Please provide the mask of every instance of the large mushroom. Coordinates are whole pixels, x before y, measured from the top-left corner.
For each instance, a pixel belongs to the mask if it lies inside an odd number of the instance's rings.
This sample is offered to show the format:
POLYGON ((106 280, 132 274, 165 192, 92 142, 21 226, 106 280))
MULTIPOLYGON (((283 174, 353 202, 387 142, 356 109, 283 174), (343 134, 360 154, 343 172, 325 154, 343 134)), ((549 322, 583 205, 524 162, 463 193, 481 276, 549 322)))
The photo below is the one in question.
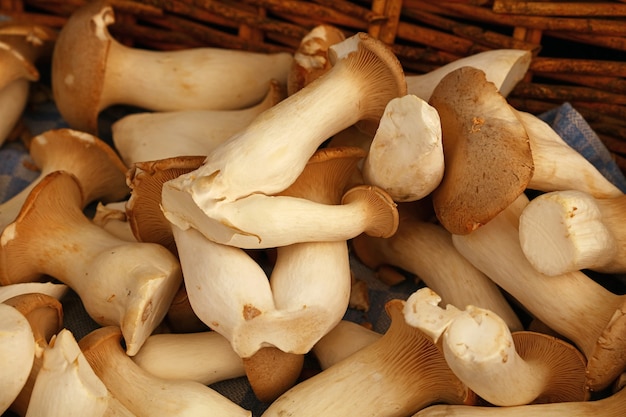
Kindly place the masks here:
POLYGON ((90 1, 75 11, 60 31, 54 50, 52 64, 52 85, 55 101, 61 114, 72 128, 97 135, 98 115, 101 110, 115 104, 125 104, 151 110, 162 111, 189 109, 214 109, 231 110, 248 107, 262 100, 268 89, 270 80, 275 79, 285 85, 293 57, 290 53, 265 54, 219 48, 195 48, 173 51, 155 51, 126 47, 110 35, 107 27, 115 22, 114 10, 107 1, 90 1))

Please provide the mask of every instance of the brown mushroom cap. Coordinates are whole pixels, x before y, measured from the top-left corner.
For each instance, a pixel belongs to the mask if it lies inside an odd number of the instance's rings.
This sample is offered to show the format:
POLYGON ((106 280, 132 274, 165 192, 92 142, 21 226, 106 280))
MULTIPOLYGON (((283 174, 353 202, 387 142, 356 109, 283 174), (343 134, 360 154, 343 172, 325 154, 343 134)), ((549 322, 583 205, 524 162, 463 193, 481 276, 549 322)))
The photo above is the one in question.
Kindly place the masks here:
POLYGON ((98 0, 90 2, 76 10, 70 17, 59 33, 54 49, 52 63, 52 88, 55 102, 62 116, 72 128, 97 135, 97 123, 104 80, 108 52, 112 39, 105 28, 114 22, 114 14, 112 8, 103 1, 98 0))
POLYGON ((586 365, 586 360, 583 354, 571 344, 550 335, 528 331, 520 331, 511 333, 518 355, 527 362, 536 362, 552 369, 550 381, 546 383, 546 389, 532 403, 548 403, 578 401, 585 401, 589 399, 589 392, 587 388, 585 371, 586 365))
POLYGON ((256 396, 260 401, 268 403, 274 400, 294 385, 298 379, 302 370, 304 362, 304 354, 287 353, 275 347, 264 347, 259 350, 249 358, 244 358, 243 362, 247 378, 256 396))
POLYGON ((494 84, 486 80, 484 72, 473 67, 461 67, 445 76, 434 90, 429 102, 439 112, 442 128, 444 155, 446 166, 443 181, 432 193, 434 207, 438 219, 447 230, 458 235, 467 234, 490 221, 493 217, 510 204, 524 191, 533 174, 534 166, 527 132, 518 119, 514 110, 499 92, 494 84))
POLYGON ((342 197, 342 204, 348 204, 359 201, 363 202, 369 214, 369 223, 364 231, 368 236, 386 238, 391 236, 397 231, 399 224, 399 216, 396 204, 388 193, 381 188, 369 185, 359 185, 349 189, 342 197))

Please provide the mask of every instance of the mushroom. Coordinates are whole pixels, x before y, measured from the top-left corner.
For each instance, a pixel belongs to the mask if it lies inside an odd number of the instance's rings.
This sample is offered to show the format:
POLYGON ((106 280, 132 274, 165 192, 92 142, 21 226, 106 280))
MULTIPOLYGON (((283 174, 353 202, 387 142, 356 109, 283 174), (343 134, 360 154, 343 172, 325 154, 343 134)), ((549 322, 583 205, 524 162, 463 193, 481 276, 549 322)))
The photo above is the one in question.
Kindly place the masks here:
POLYGON ((131 412, 113 398, 102 381, 98 378, 82 353, 72 333, 67 329, 62 329, 50 342, 49 346, 43 351, 43 362, 34 384, 25 417, 50 416, 69 417, 87 416, 94 417, 115 415, 116 416, 135 416, 131 412))
POLYGON ((44 26, 32 24, 21 24, 4 22, 0 24, 0 82, 0 106, 2 113, 0 120, 0 146, 5 141, 21 116, 27 103, 31 82, 38 81, 40 76, 39 72, 36 66, 38 60, 51 51, 53 43, 56 37, 56 32, 44 26))
POLYGON ((623 194, 621 190, 600 173, 586 158, 564 141, 554 129, 548 124, 534 115, 526 112, 516 111, 517 116, 524 126, 529 138, 534 166, 534 171, 531 179, 527 187, 531 189, 547 192, 562 190, 577 190, 586 192, 598 198, 618 197, 623 194))
POLYGON ((210 238, 215 238, 214 228, 224 220, 215 220, 228 205, 248 197, 248 204, 259 205, 266 196, 281 192, 294 182, 304 168, 308 160, 322 143, 337 132, 360 121, 374 120, 377 124, 389 99, 406 94, 406 85, 400 63, 387 46, 363 33, 359 33, 331 47, 332 69, 305 87, 259 115, 246 129, 227 140, 210 154, 200 168, 166 183, 163 188, 163 207, 169 214, 168 219, 180 228, 194 227, 210 238))
POLYGON ((418 412, 411 417, 541 417, 545 416, 558 417, 590 417, 594 416, 613 417, 618 417, 623 415, 626 404, 626 388, 608 397, 592 401, 564 402, 545 404, 536 404, 506 407, 495 407, 452 405, 433 405, 418 412))
POLYGON ((368 346, 382 337, 383 335, 360 324, 344 319, 339 322, 336 326, 325 335, 313 346, 312 351, 322 370, 326 369, 346 358, 364 347, 368 346))
POLYGON ((131 225, 127 218, 126 209, 127 201, 123 201, 113 202, 105 204, 99 201, 96 206, 95 211, 91 220, 95 224, 101 227, 108 232, 119 238, 130 242, 137 240, 132 230, 131 225))
POLYGON ((25 385, 31 370, 35 353, 35 342, 30 325, 25 317, 15 308, 4 303, 0 303, 0 362, 3 370, 0 376, 0 412, 6 411, 25 385))
POLYGON ((66 294, 69 288, 68 286, 62 283, 50 282, 27 282, 25 283, 20 283, 5 285, 0 285, 0 302, 3 302, 13 297, 24 294, 31 293, 38 293, 47 295, 59 300, 66 294))
POLYGON ((389 100, 362 167, 365 182, 382 188, 389 193, 396 202, 414 201, 423 198, 432 192, 440 183, 444 174, 444 158, 441 125, 438 111, 423 100, 411 94, 389 100))
POLYGON ((35 348, 31 370, 27 380, 20 392, 10 406, 10 410, 21 416, 25 415, 30 401, 31 395, 36 378, 42 366, 43 354, 53 336, 63 328, 63 309, 60 301, 52 296, 41 293, 24 293, 10 298, 4 301, 4 303, 11 306, 21 313, 27 320, 31 328, 35 344, 35 348))
POLYGON ((430 99, 430 104, 437 109, 441 120, 445 163, 445 173, 442 181, 432 194, 433 203, 437 217, 445 228, 455 234, 467 234, 488 222, 525 190, 533 174, 534 167, 528 135, 523 125, 518 119, 515 111, 498 91, 495 85, 487 80, 483 71, 472 67, 461 67, 444 76, 435 89, 430 99))
POLYGON ((38 177, 11 199, 0 205, 0 231, 14 220, 29 194, 39 181, 52 172, 62 170, 72 173, 78 178, 83 191, 83 196, 81 204, 83 208, 93 201, 117 201, 125 197, 129 191, 125 181, 125 175, 127 168, 116 153, 107 143, 96 137, 86 133, 70 129, 62 128, 46 131, 34 137, 31 142, 29 151, 34 163, 40 170, 38 177))
POLYGON ((157 378, 141 368, 125 353, 121 343, 123 339, 120 329, 115 326, 105 326, 92 331, 79 341, 79 345, 85 357, 95 372, 115 398, 138 417, 153 417, 158 415, 195 416, 205 415, 231 417, 245 416, 251 417, 251 413, 209 387, 195 381, 157 378))
POLYGON ((484 226, 467 235, 453 235, 453 243, 460 253, 514 298, 531 314, 578 347, 587 359, 587 384, 591 390, 598 391, 607 387, 626 367, 626 340, 623 336, 626 320, 624 296, 613 293, 579 271, 548 277, 535 269, 526 258, 521 247, 518 228, 520 214, 528 203, 528 198, 522 194, 517 200, 484 226))
POLYGON ((418 290, 409 296, 403 310, 407 323, 420 329, 439 345, 450 368, 472 391, 491 404, 501 406, 572 401, 585 401, 590 397, 585 385, 585 358, 574 346, 562 340, 544 334, 528 331, 520 331, 511 333, 506 323, 496 314, 489 310, 470 305, 461 310, 448 304, 445 308, 438 307, 441 297, 427 287, 418 290))
POLYGON ((443 78, 450 73, 462 67, 467 66, 482 70, 486 75, 487 80, 494 84, 502 96, 506 97, 526 74, 531 63, 532 53, 526 50, 512 49, 496 49, 482 52, 455 60, 434 70, 424 74, 414 75, 408 75, 406 79, 409 94, 413 94, 429 102, 434 89, 443 78))
POLYGON ((296 385, 273 402, 261 416, 265 417, 295 415, 302 417, 313 416, 322 416, 372 415, 372 410, 376 410, 376 414, 391 417, 409 415, 428 405, 436 403, 471 404, 475 402, 475 396, 451 371, 435 345, 419 330, 405 323, 402 311, 404 301, 396 299, 386 303, 386 310, 391 319, 391 325, 383 336, 332 366, 296 385), (345 400, 348 391, 352 401, 345 400))
POLYGON ((135 162, 144 161, 151 161, 186 155, 207 155, 218 145, 247 126, 257 115, 276 104, 284 97, 280 84, 273 79, 267 94, 263 101, 251 107, 238 110, 182 110, 166 112, 148 112, 129 114, 114 122, 111 127, 113 142, 125 163, 130 166, 135 162))
POLYGON ((139 367, 156 377, 165 379, 192 380, 207 385, 233 378, 245 376, 245 371, 242 359, 235 353, 227 339, 217 332, 213 331, 204 331, 202 332, 174 334, 170 333, 156 334, 151 335, 132 359, 139 367))
POLYGON ((440 225, 421 219, 418 213, 421 202, 413 204, 403 203, 398 206, 400 220, 397 232, 389 238, 376 238, 363 235, 358 236, 351 241, 354 255, 369 268, 376 270, 384 266, 393 266, 416 275, 430 288, 442 297, 445 303, 462 309, 467 305, 476 305, 493 311, 503 318, 512 331, 522 330, 522 323, 496 284, 486 275, 472 264, 453 246, 451 234, 440 225))
POLYGON ((535 198, 524 208, 519 221, 519 236, 522 249, 530 264, 541 273, 552 276, 584 269, 588 269, 607 274, 626 272, 626 233, 621 233, 626 205, 626 195, 609 198, 595 198, 586 192, 574 190, 548 192, 535 198))
POLYGON ((284 85, 293 59, 292 54, 286 52, 267 54, 219 48, 192 48, 174 51, 152 51, 124 46, 110 35, 107 27, 115 22, 114 9, 106 1, 93 1, 77 9, 70 17, 60 32, 53 52, 52 69, 52 86, 54 97, 60 113, 72 128, 97 135, 98 115, 100 111, 114 104, 124 104, 155 111, 166 111, 190 109, 233 110, 251 106, 261 101, 267 92, 270 80, 275 79, 284 85), (76 50, 85 51, 85 54, 76 54, 76 50))
POLYGON ((122 327, 129 355, 135 354, 145 339, 162 320, 170 303, 182 281, 181 269, 177 258, 161 245, 150 243, 124 241, 112 235, 90 221, 82 211, 83 196, 78 182, 74 176, 63 171, 56 171, 43 178, 32 191, 15 221, 6 227, 0 237, 0 281, 1 285, 39 280, 44 274, 54 277, 71 287, 79 296, 88 314, 100 325, 116 324, 122 327))

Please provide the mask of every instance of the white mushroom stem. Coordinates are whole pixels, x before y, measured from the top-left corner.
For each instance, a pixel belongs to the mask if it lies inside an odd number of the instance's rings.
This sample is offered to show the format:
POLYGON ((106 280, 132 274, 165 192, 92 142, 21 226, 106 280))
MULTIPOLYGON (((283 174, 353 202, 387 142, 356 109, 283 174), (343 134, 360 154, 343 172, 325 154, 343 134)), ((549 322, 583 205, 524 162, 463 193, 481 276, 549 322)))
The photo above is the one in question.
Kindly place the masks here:
POLYGON ((626 347, 622 336, 626 309, 623 296, 612 293, 579 271, 549 277, 537 271, 527 260, 522 250, 518 233, 519 216, 528 203, 528 198, 522 194, 516 201, 487 224, 467 235, 453 235, 453 243, 460 253, 518 301, 533 315, 559 334, 576 344, 588 360, 587 372, 589 387, 594 390, 603 389, 626 368, 626 347))
POLYGON ((609 397, 592 401, 562 402, 547 404, 536 404, 507 407, 491 407, 446 405, 434 405, 426 408, 416 413, 411 417, 543 417, 547 416, 554 417, 622 417, 626 406, 626 389, 623 389, 609 397))
MULTIPOLYGON (((43 363, 34 384, 27 412, 26 417, 50 416, 68 417, 89 416, 97 417, 111 415, 107 408, 120 405, 113 400, 105 385, 97 376, 85 358, 71 332, 64 328, 51 340, 50 345, 43 353, 43 363)), ((127 409, 125 415, 132 416, 127 409)), ((117 410, 115 415, 123 415, 117 410)))
POLYGON ((39 293, 48 295, 58 300, 60 300, 67 292, 69 288, 67 285, 61 283, 45 282, 25 282, 23 283, 18 283, 0 286, 0 302, 3 302, 13 297, 24 294, 31 293, 39 293))
POLYGON ((406 77, 408 92, 428 101, 435 87, 443 77, 454 70, 464 66, 472 66, 485 72, 488 81, 493 82, 503 96, 507 96, 514 87, 526 74, 531 61, 532 55, 531 51, 512 49, 498 49, 478 53, 467 57, 458 59, 437 69, 427 73, 418 75, 410 75, 406 77))
POLYGON ((184 155, 199 155, 206 156, 217 146, 250 124, 253 119, 261 113, 279 102, 283 97, 280 86, 277 82, 273 81, 264 100, 258 104, 248 108, 239 110, 185 110, 166 112, 136 113, 128 115, 113 123, 112 128, 113 143, 124 161, 129 166, 138 161, 151 161, 184 155))
POLYGON ((167 210, 167 194, 176 193, 176 199, 182 201, 171 214, 181 219, 177 223, 195 223, 200 221, 197 211, 204 212, 211 216, 215 206, 235 201, 252 194, 275 194, 282 191, 295 181, 319 145, 339 131, 361 120, 379 120, 388 101, 392 98, 406 94, 404 76, 399 61, 384 44, 361 33, 333 46, 335 61, 333 68, 315 81, 261 114, 243 131, 232 137, 214 150, 200 168, 166 183, 163 188, 164 206, 167 210))
POLYGON ((444 173, 444 162, 441 125, 437 111, 425 101, 414 95, 409 94, 389 101, 372 142, 362 168, 365 183, 376 185, 386 190, 396 202, 414 201, 422 198, 429 194, 439 185, 444 173))
POLYGON ((21 391, 27 380, 32 367, 35 355, 35 340, 29 322, 20 312, 13 307, 6 304, 0 303, 0 362, 2 369, 0 376, 0 412, 5 412, 21 391))
POLYGON ((30 86, 30 81, 25 79, 20 79, 12 82, 3 88, 0 88, 0 107, 2 114, 0 121, 0 145, 3 144, 21 117, 25 108, 28 98, 30 86))
POLYGON ((584 157, 577 151, 570 146, 545 122, 534 115, 525 112, 517 111, 518 117, 524 126, 528 134, 534 165, 533 175, 527 188, 547 192, 561 190, 578 190, 586 192, 598 198, 615 197, 624 194, 605 177, 584 157))
POLYGON ((61 171, 57 171, 44 178, 32 192, 15 222, 6 227, 0 238, 0 280, 3 284, 34 281, 44 274, 56 278, 71 287, 80 297, 89 315, 101 325, 117 324, 121 327, 126 341, 128 354, 133 355, 164 317, 171 302, 182 281, 182 275, 178 259, 162 246, 157 244, 125 241, 112 235, 90 221, 82 212, 82 200, 79 185, 73 176, 61 171))
POLYGON ((342 204, 328 204, 318 203, 304 198, 288 196, 269 196, 262 194, 253 194, 235 201, 221 203, 212 209, 209 217, 195 205, 190 205, 185 192, 169 188, 170 181, 165 183, 162 195, 162 206, 165 217, 173 224, 182 229, 195 228, 208 238, 218 243, 246 249, 257 249, 278 247, 300 242, 324 242, 348 240, 362 233, 386 238, 395 232, 397 215, 394 202, 384 190, 374 186, 355 186, 345 193, 342 204), (193 217, 179 216, 185 211, 193 217))
POLYGON ((98 377, 102 380, 113 396, 138 417, 170 416, 189 417, 204 416, 227 417, 250 417, 251 413, 212 389, 198 382, 186 380, 169 380, 156 377, 140 368, 124 351, 121 345, 122 334, 117 327, 110 326, 96 329, 80 340, 79 345, 89 363, 98 377))
POLYGON ((570 190, 551 192, 538 196, 529 203, 520 216, 519 233, 522 249, 527 259, 538 271, 551 276, 584 269, 589 269, 604 273, 619 273, 626 272, 626 232, 622 232, 626 207, 626 195, 612 198, 595 198, 591 195, 581 191, 570 190))
POLYGON ((217 332, 213 331, 173 334, 154 334, 149 337, 136 355, 131 358, 139 367, 157 377, 165 379, 185 379, 199 382, 206 385, 233 378, 245 376, 245 372, 242 359, 235 353, 227 339, 217 332))
POLYGON ((387 332, 377 340, 314 376, 296 385, 274 401, 261 416, 266 417, 296 415, 300 417, 317 416, 333 417, 371 414, 393 417, 405 416, 433 403, 470 403, 474 400, 467 387, 458 380, 446 365, 443 357, 432 342, 421 332, 405 323, 402 314, 402 300, 391 300, 386 307, 392 323, 387 332), (348 391, 352 400, 345 399, 348 391))
POLYGON ((363 348, 373 343, 382 337, 382 334, 378 333, 352 321, 342 320, 315 344, 312 350, 322 370, 324 370, 348 357, 363 348))

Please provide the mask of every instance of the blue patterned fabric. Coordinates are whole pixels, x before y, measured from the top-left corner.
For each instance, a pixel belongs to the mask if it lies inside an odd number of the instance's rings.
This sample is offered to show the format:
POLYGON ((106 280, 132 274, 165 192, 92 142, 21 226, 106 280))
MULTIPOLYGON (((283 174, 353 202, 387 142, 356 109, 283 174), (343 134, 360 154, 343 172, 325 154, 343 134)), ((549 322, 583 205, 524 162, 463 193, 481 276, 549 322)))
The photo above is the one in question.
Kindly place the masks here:
MULTIPOLYGON (((626 180, 606 149, 578 112, 567 103, 541 116, 551 124, 564 139, 596 165, 600 171, 621 188, 626 191, 626 180)), ((395 298, 406 299, 410 294, 420 288, 420 284, 410 280, 393 287, 386 286, 376 279, 374 273, 355 259, 350 260, 356 277, 365 281, 369 285, 370 310, 366 312, 349 309, 344 318, 357 322, 370 322, 375 330, 383 334, 387 329, 390 322, 384 311, 385 302, 395 298)), ((34 171, 27 151, 21 142, 9 142, 0 147, 0 202, 9 199, 37 177, 38 172, 34 171)), ((254 416, 260 416, 267 406, 257 400, 245 378, 238 378, 211 385, 218 391, 245 408, 251 410, 254 416)), ((33 135, 55 128, 67 127, 52 103, 46 102, 29 107, 24 117, 27 126, 33 135)), ((71 291, 63 301, 65 312, 65 325, 79 339, 97 326, 86 314, 76 294, 71 291)), ((121 115, 122 109, 114 109, 103 114, 103 118, 113 120, 121 115)), ((100 138, 109 141, 105 132, 100 138)))

